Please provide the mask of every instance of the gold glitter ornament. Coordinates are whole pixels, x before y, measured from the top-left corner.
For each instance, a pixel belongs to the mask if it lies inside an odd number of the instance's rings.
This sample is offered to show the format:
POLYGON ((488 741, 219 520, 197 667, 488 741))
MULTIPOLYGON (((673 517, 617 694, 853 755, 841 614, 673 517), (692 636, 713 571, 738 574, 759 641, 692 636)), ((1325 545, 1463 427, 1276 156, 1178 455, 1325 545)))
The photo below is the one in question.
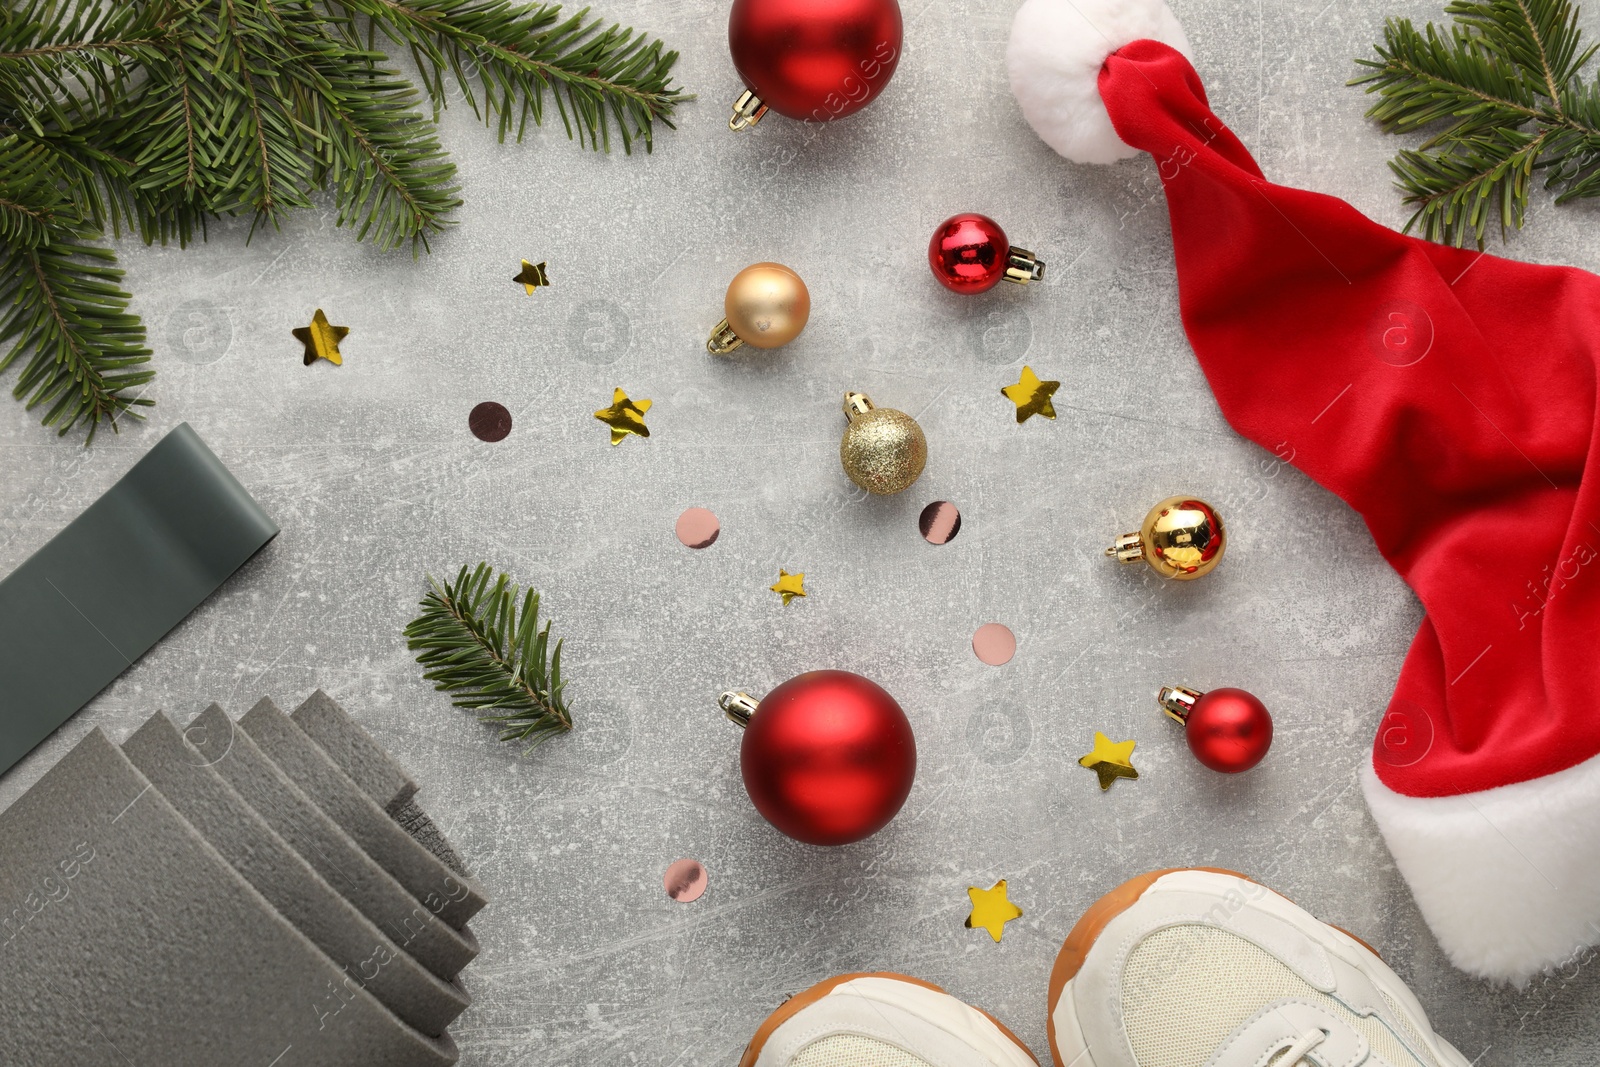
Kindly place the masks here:
POLYGON ((716 326, 707 342, 707 350, 714 354, 725 355, 746 344, 763 349, 777 348, 799 337, 809 319, 810 297, 805 282, 791 269, 779 263, 763 262, 745 268, 734 277, 725 294, 725 316, 716 326))
POLYGON ((922 429, 912 417, 895 409, 877 408, 866 395, 858 392, 846 392, 843 407, 848 423, 840 443, 840 459, 846 473, 856 485, 876 495, 889 495, 901 492, 916 482, 925 467, 927 456, 927 444, 922 429))

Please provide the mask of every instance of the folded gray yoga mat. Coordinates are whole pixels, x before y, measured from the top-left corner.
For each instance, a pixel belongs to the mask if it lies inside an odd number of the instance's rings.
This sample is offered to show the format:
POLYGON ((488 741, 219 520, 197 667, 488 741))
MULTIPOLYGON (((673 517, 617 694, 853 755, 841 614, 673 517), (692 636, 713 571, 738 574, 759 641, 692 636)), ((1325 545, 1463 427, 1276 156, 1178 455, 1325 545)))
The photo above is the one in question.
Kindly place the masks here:
POLYGON ((212 705, 193 720, 183 735, 207 761, 322 877, 410 955, 441 979, 450 980, 477 954, 478 944, 469 927, 459 931, 440 919, 367 854, 317 804, 303 793, 217 705, 212 705))
POLYGON ((164 714, 158 712, 122 744, 122 751, 196 831, 287 920, 318 946, 350 979, 365 988, 404 1022, 431 1036, 438 1036, 470 1003, 461 989, 436 977, 394 943, 310 867, 205 761, 164 714))
POLYGON ((86 511, 0 583, 0 774, 6 771, 139 658, 277 534, 278 528, 186 423, 178 425, 86 511))
POLYGON ((423 1036, 394 1016, 288 922, 208 844, 97 728, 0 817, 0 900, 5 906, 0 936, 5 995, 0 998, 0 1063, 42 1067, 213 1067, 218 1064, 293 1064, 297 1067, 445 1067, 457 1059, 453 1041, 423 1036))
POLYGON ((486 902, 486 895, 470 876, 457 874, 411 836, 334 764, 324 751, 269 699, 262 699, 237 723, 280 770, 344 830, 358 845, 445 923, 460 929, 486 902))

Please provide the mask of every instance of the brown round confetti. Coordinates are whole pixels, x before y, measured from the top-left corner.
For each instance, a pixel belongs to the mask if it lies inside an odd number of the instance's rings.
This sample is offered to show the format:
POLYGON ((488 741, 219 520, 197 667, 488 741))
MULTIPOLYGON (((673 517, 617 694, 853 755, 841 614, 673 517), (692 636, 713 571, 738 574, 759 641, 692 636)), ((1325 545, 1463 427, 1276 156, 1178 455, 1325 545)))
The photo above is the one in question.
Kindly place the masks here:
POLYGON ((919 518, 919 529, 923 537, 929 542, 936 545, 945 544, 954 539, 960 530, 961 518, 958 508, 954 504, 947 501, 936 501, 924 507, 919 518))
POLYGON ((986 664, 998 666, 1006 663, 1014 656, 1016 649, 1016 639, 1012 631, 1003 624, 995 623, 981 625, 972 637, 972 644, 974 652, 979 659, 986 664))
POLYGON ((680 903, 689 903, 698 899, 705 891, 708 885, 708 874, 704 866, 699 861, 685 858, 673 862, 666 870, 663 880, 667 896, 680 903))
POLYGON ((720 523, 716 515, 708 509, 700 507, 691 507, 683 512, 677 520, 675 530, 677 538, 686 546, 692 549, 703 549, 712 545, 717 539, 720 533, 720 523))
POLYGON ((512 429, 512 416, 506 407, 494 401, 485 401, 475 406, 469 416, 469 427, 474 436, 486 442, 498 442, 507 437, 512 429))

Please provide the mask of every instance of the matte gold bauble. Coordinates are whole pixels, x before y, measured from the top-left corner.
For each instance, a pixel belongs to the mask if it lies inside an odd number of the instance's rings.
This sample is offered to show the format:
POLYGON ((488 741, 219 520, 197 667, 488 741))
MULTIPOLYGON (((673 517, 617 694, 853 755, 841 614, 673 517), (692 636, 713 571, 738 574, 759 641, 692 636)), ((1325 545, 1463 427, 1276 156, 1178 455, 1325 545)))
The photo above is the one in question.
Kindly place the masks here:
POLYGON ((745 344, 764 349, 778 348, 798 337, 809 319, 810 299, 806 285, 793 270, 781 264, 766 262, 747 267, 734 277, 725 295, 725 317, 714 329, 707 343, 708 350, 715 354, 726 354, 745 344))
POLYGON ((1161 502, 1148 512, 1139 532, 1120 536, 1105 553, 1125 564, 1147 562, 1161 577, 1179 580, 1192 580, 1209 572, 1219 563, 1225 550, 1226 534, 1221 518, 1209 504, 1192 497, 1174 496, 1161 502))
POLYGON ((840 456, 845 472, 856 485, 876 495, 888 495, 902 492, 916 481, 926 465, 927 445, 922 429, 913 418, 901 411, 875 407, 867 396, 856 391, 845 394, 844 410, 849 422, 840 443, 840 456))

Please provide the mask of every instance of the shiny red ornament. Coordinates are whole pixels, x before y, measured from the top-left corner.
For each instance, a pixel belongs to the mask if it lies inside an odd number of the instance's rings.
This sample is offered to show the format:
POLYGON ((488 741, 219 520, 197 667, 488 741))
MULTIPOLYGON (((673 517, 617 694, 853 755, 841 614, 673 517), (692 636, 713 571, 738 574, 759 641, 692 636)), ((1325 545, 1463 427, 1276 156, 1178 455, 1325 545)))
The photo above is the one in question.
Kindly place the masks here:
POLYGON ((902 16, 897 0, 734 0, 729 19, 729 43, 733 61, 749 90, 736 106, 731 127, 739 130, 755 124, 768 108, 792 119, 827 121, 849 115, 870 103, 889 83, 901 53, 903 38, 902 16))
POLYGON ((1011 245, 1004 231, 992 218, 976 213, 962 213, 949 218, 936 229, 930 241, 928 253, 930 266, 936 279, 950 291, 966 295, 978 294, 993 288, 1003 279, 1023 284, 1042 278, 1046 266, 1029 251, 1011 245))
POLYGON ((1271 745, 1273 726, 1270 714, 1261 701, 1249 692, 1235 688, 1221 688, 1202 693, 1181 687, 1163 687, 1157 698, 1170 717, 1184 724, 1187 742, 1194 756, 1208 768, 1225 773, 1239 773, 1253 768, 1265 757, 1271 745))
POLYGON ((741 748, 741 768, 746 790, 758 811, 782 833, 808 844, 830 846, 862 840, 883 828, 899 811, 910 792, 916 771, 916 745, 911 726, 900 706, 885 690, 862 676, 843 670, 808 671, 782 684, 758 702, 742 693, 724 693, 719 702, 730 718, 746 727, 741 748))

